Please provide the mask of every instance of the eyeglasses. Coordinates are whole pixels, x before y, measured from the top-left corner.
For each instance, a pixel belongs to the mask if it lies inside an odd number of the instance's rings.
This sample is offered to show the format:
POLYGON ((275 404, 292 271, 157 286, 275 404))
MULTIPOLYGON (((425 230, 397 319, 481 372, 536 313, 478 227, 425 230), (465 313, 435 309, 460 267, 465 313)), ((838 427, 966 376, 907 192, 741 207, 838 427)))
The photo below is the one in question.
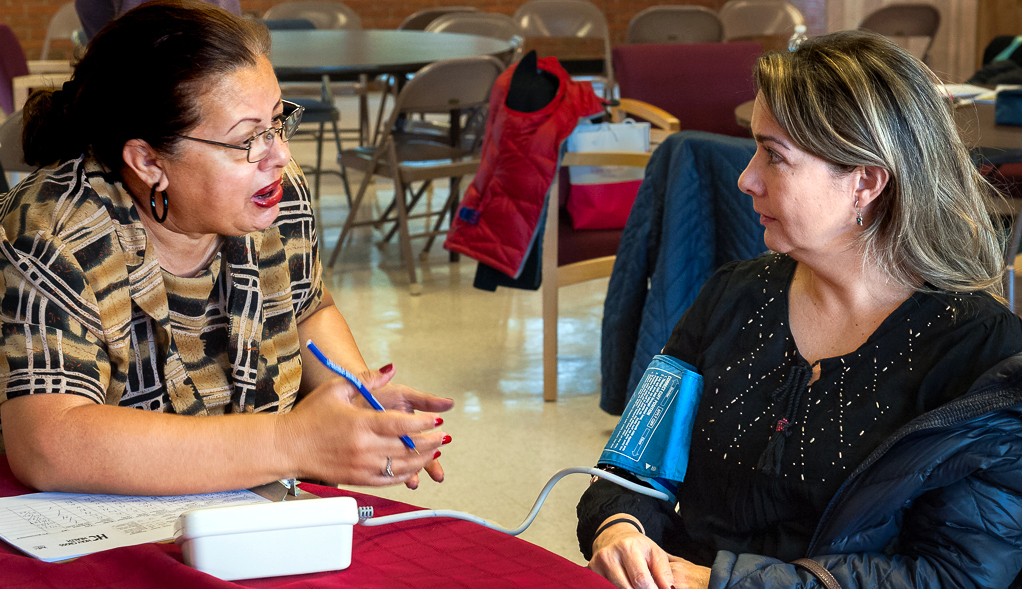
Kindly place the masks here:
POLYGON ((282 101, 283 107, 283 113, 275 118, 275 122, 279 123, 255 135, 239 145, 219 142, 182 135, 174 136, 211 145, 240 150, 247 151, 247 162, 256 163, 266 158, 273 148, 277 136, 280 136, 283 142, 288 142, 296 131, 299 125, 305 108, 290 101, 282 101))

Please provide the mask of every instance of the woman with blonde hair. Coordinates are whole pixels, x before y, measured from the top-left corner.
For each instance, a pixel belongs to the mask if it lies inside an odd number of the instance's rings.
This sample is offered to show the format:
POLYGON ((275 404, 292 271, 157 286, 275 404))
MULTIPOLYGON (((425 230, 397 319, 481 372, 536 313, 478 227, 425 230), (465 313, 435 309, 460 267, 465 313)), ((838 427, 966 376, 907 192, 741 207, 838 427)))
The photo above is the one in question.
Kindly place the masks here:
POLYGON ((956 132, 948 99, 926 66, 881 36, 863 32, 844 32, 812 39, 793 52, 764 55, 757 64, 758 93, 751 126, 758 149, 738 182, 760 216, 770 254, 721 267, 677 325, 663 352, 694 366, 705 382, 694 425, 687 474, 676 490, 676 505, 637 495, 603 482, 594 482, 579 504, 579 540, 591 567, 622 588, 668 587, 1008 587, 1022 567, 1022 403, 1022 323, 1000 299, 1003 264, 997 233, 985 204, 992 191, 975 169, 956 132))

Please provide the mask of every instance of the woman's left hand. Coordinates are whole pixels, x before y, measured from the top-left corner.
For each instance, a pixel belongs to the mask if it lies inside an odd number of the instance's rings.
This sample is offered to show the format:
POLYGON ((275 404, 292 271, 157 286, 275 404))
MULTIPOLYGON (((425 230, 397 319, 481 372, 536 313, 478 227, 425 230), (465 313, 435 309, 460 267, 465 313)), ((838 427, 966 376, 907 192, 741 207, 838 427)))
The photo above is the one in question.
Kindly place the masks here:
MULTIPOLYGON (((436 413, 446 411, 452 408, 454 403, 453 399, 444 398, 422 392, 402 384, 395 383, 391 381, 394 375, 394 369, 393 364, 389 364, 378 370, 371 370, 357 374, 358 378, 365 384, 385 409, 411 413, 417 410, 436 413)), ((425 468, 431 479, 437 482, 442 482, 444 478, 444 471, 438 460, 432 460, 425 468)), ((414 475, 404 484, 411 489, 416 489, 419 482, 418 476, 414 475)), ((359 397, 356 402, 368 408, 368 403, 359 397)))
POLYGON ((673 587, 676 589, 707 589, 710 577, 711 568, 696 565, 682 558, 668 554, 671 569, 674 579, 674 583, 673 587))

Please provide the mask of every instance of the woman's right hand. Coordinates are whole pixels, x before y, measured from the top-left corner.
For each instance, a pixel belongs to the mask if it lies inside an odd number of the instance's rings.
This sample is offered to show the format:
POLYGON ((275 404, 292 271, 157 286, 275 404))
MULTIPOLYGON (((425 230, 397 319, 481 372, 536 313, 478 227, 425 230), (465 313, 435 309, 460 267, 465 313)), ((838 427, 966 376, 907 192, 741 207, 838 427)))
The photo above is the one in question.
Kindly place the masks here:
POLYGON ((382 486, 407 482, 433 460, 447 433, 435 430, 439 415, 430 412, 413 414, 398 411, 380 412, 354 405, 352 401, 358 396, 357 389, 338 377, 320 385, 294 406, 292 411, 280 417, 277 435, 278 446, 296 470, 297 477, 319 480, 332 484, 345 484, 369 486, 382 486), (411 436, 418 453, 405 447, 399 438, 403 435, 411 436), (392 477, 385 473, 388 456, 391 460, 392 477))
MULTIPOLYGON (((625 523, 620 523, 607 527, 593 542, 593 556, 588 565, 590 569, 603 576, 621 589, 672 589, 674 579, 668 554, 654 542, 639 531, 635 526, 625 523)), ((606 521, 623 517, 622 515, 616 515, 606 521)))

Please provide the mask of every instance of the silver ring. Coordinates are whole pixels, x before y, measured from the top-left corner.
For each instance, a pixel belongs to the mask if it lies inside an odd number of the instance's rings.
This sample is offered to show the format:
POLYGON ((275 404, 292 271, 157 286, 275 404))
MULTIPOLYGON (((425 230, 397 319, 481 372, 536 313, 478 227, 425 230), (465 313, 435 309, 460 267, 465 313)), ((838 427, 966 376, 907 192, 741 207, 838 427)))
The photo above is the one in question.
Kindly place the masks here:
POLYGON ((381 472, 386 476, 391 477, 395 476, 392 470, 392 458, 388 456, 387 459, 387 463, 385 469, 381 472))

